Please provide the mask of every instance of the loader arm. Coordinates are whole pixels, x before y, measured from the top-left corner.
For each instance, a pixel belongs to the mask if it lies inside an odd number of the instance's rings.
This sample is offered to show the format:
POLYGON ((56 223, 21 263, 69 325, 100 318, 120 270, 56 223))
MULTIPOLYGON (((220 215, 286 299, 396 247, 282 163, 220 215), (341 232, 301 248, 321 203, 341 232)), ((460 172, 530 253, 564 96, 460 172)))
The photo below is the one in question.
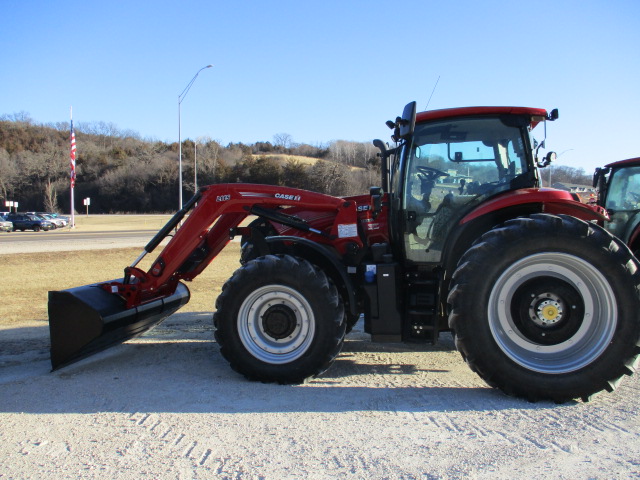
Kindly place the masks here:
POLYGON ((147 245, 143 254, 132 266, 126 268, 123 282, 107 282, 102 288, 125 298, 128 309, 172 294, 181 280, 191 280, 201 273, 229 242, 241 222, 249 215, 258 215, 313 236, 316 242, 331 244, 339 253, 344 254, 348 243, 363 246, 357 234, 357 215, 355 203, 339 198, 303 190, 265 185, 243 184, 223 184, 204 187, 185 205, 147 245), (330 231, 316 230, 300 219, 286 215, 286 206, 298 209, 329 212, 335 217, 330 231), (151 252, 187 216, 185 220, 146 273, 135 266, 144 255, 151 252))
POLYGON ((187 303, 190 296, 188 288, 181 280, 190 281, 202 272, 239 231, 238 226, 248 215, 257 215, 288 227, 290 239, 293 232, 319 243, 331 246, 340 254, 363 245, 357 233, 357 210, 355 202, 322 194, 297 189, 253 184, 222 184, 202 188, 153 238, 145 247, 144 251, 125 271, 124 279, 83 286, 61 291, 50 291, 48 304, 52 368, 57 369, 146 332, 187 303), (287 206, 294 212, 318 212, 332 215, 334 220, 331 226, 320 230, 301 218, 287 213, 287 206), (175 233, 147 272, 136 266, 146 254, 151 253, 175 229, 175 233))

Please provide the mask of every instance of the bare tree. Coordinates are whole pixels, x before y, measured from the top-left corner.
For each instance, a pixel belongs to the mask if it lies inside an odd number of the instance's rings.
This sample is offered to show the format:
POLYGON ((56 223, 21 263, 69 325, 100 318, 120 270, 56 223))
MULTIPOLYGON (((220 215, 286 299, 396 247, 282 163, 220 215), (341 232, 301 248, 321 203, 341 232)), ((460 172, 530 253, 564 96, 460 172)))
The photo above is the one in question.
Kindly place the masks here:
POLYGON ((292 143, 292 136, 286 133, 278 133, 273 136, 274 141, 274 145, 278 147, 282 147, 283 149, 287 149, 291 147, 292 143))
POLYGON ((21 111, 11 114, 6 114, 1 116, 0 121, 7 121, 20 123, 29 124, 29 125, 33 124, 33 120, 28 112, 21 111))
POLYGON ((329 146, 329 151, 331 160, 336 163, 345 163, 345 157, 343 149, 343 141, 332 141, 329 146))
POLYGON ((201 137, 198 146, 198 171, 201 172, 208 181, 214 181, 217 168, 220 162, 220 156, 223 149, 219 142, 208 137, 201 137))
MULTIPOLYGON (((10 195, 14 193, 15 184, 19 175, 16 163, 4 148, 0 148, 0 195, 5 200, 11 200, 10 195)), ((4 207, 4 201, 2 205, 4 207)))
POLYGON ((45 179, 44 190, 44 211, 49 212, 57 212, 59 209, 57 199, 57 193, 56 189, 55 184, 50 177, 45 179))

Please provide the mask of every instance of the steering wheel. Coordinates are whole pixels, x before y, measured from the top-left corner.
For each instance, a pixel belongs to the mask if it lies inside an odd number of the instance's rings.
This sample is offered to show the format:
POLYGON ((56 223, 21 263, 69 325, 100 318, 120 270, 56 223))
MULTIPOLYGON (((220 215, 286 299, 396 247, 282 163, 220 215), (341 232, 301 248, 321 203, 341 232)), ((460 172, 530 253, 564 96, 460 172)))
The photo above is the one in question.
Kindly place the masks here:
POLYGON ((450 176, 450 174, 432 167, 422 166, 417 166, 416 169, 418 170, 419 174, 425 176, 427 180, 434 180, 441 176, 446 177, 450 176))

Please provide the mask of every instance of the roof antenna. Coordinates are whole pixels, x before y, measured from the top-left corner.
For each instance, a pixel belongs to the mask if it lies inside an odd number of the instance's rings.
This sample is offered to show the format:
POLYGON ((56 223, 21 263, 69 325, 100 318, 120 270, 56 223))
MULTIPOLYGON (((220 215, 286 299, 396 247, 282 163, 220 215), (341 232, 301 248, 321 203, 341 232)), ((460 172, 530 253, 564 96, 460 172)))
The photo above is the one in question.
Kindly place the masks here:
POLYGON ((427 109, 429 104, 435 90, 440 79, 440 75, 439 75, 437 80, 434 86, 425 108, 425 112, 427 109))

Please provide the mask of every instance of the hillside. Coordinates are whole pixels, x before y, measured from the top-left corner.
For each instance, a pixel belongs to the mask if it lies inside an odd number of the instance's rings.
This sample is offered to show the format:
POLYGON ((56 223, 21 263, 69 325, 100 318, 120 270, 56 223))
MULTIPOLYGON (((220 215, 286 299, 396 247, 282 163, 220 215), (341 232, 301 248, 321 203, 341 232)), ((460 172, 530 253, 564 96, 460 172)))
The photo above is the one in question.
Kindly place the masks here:
MULTIPOLYGON (((249 145, 238 143, 224 146, 212 138, 197 141, 187 139, 182 142, 183 197, 188 199, 198 185, 231 182, 263 183, 295 187, 339 195, 364 192, 377 176, 375 150, 372 145, 354 142, 334 141, 322 146, 293 143, 287 134, 278 134, 273 143, 262 141, 249 145)), ((179 151, 178 144, 141 139, 135 132, 118 130, 114 125, 100 122, 92 124, 79 124, 75 126, 77 150, 75 200, 75 210, 82 210, 83 198, 91 198, 91 210, 97 213, 131 212, 142 213, 175 211, 178 206, 179 151)), ((69 124, 38 125, 26 114, 0 117, 0 202, 7 200, 18 201, 20 211, 70 211, 69 124)))

